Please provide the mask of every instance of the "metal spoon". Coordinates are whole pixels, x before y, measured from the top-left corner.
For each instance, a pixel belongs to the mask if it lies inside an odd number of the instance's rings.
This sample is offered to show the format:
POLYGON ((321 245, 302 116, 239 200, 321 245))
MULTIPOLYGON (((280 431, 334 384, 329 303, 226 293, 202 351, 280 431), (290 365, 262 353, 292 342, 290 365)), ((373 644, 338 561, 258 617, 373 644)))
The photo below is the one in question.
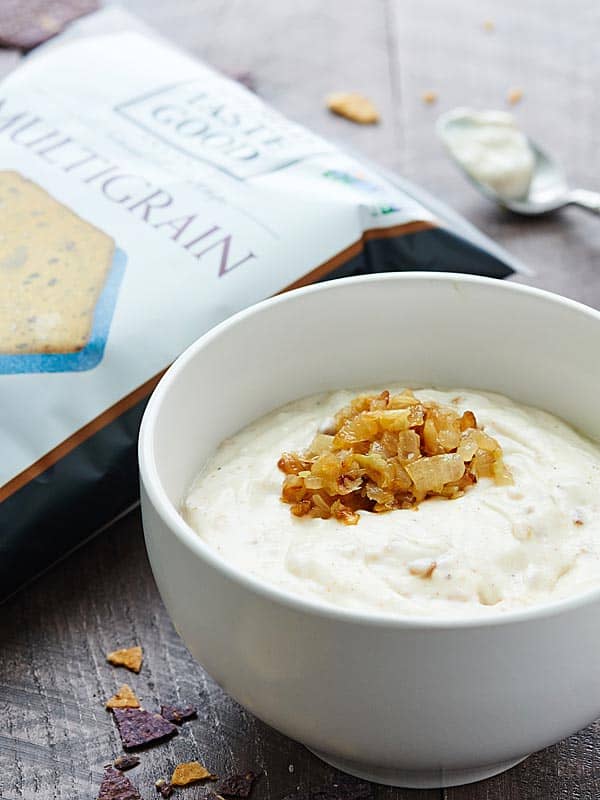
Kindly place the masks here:
MULTIPOLYGON (((517 213, 530 216, 548 213, 569 205, 576 205, 600 215, 600 193, 581 189, 570 189, 563 171, 559 165, 528 137, 528 143, 535 157, 534 173, 526 195, 518 199, 505 198, 489 186, 479 181, 468 172, 449 150, 448 151, 457 165, 475 187, 490 199, 517 213)), ((441 116, 438 120, 436 127, 438 135, 444 143, 444 133, 451 126, 468 124, 469 122, 451 112, 441 116)))

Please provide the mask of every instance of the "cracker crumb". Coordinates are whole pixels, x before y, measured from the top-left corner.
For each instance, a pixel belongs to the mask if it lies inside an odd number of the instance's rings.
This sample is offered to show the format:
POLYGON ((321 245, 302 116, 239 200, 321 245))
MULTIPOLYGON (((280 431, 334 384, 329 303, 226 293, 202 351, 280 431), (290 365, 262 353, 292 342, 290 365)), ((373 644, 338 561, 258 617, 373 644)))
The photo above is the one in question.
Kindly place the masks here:
POLYGON ((106 657, 107 661, 114 666, 122 666, 136 673, 139 673, 142 665, 143 658, 143 654, 141 646, 131 646, 133 647, 118 650, 108 653, 106 657))
POLYGON ((171 723, 179 725, 196 717, 197 715, 197 711, 196 707, 191 705, 185 706, 161 705, 160 714, 171 723))
POLYGON ((116 769, 120 771, 126 771, 135 767, 140 764, 140 759, 138 756, 131 754, 125 754, 118 757, 113 761, 112 766, 116 769))
POLYGON ((172 785, 162 777, 155 782, 155 787, 162 797, 169 798, 173 794, 174 790, 172 785))
POLYGON ((114 696, 110 698, 106 701, 105 706, 107 709, 118 708, 139 708, 140 704, 139 700, 134 692, 128 684, 124 684, 119 689, 114 696))
POLYGON ((177 765, 172 775, 170 782, 172 786, 185 786, 208 778, 212 779, 216 778, 199 762, 195 760, 190 762, 183 762, 177 765))
POLYGON ((326 99, 327 108, 332 112, 349 120, 361 124, 374 124, 378 122, 380 118, 377 109, 370 99, 358 93, 352 92, 336 92, 328 95, 326 99))
POLYGON ((433 104, 437 101, 438 97, 438 93, 433 90, 428 90, 422 93, 422 99, 424 103, 429 105, 433 104))
POLYGON ((493 32, 495 29, 495 24, 491 19, 490 21, 489 19, 484 21, 483 25, 483 29, 487 32, 493 32))
POLYGON ((524 94, 522 89, 518 88, 511 88, 507 94, 507 102, 512 105, 519 103, 522 99, 524 94))

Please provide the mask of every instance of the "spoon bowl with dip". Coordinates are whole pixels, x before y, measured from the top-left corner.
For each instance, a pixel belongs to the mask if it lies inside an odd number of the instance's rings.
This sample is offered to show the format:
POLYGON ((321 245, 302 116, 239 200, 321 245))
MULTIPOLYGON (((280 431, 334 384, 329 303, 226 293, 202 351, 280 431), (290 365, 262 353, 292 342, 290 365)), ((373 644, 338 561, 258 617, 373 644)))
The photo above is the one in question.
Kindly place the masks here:
POLYGON ((503 111, 489 111, 477 112, 467 108, 459 108, 441 115, 436 125, 437 133, 455 162, 475 187, 487 197, 513 212, 530 216, 545 214, 569 205, 576 205, 600 215, 600 193, 581 189, 570 189, 561 166, 517 128, 513 115, 503 111))

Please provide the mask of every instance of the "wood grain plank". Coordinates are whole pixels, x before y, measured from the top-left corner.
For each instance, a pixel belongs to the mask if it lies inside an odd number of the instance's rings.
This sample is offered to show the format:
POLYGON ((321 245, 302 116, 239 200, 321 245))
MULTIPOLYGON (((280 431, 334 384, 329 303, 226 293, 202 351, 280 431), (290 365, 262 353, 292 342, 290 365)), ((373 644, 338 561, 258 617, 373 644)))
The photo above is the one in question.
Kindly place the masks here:
POLYGON ((581 732, 554 746, 534 754, 516 767, 492 779, 467 786, 446 790, 443 800, 596 800, 600 795, 600 763, 598 757, 598 749, 600 738, 600 724, 596 722, 581 732))

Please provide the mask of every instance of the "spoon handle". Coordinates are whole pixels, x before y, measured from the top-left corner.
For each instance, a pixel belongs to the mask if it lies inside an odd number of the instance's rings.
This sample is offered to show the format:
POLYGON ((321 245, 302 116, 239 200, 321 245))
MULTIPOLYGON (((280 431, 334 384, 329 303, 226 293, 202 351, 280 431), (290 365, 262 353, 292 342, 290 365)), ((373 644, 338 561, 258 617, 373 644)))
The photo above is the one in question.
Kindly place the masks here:
POLYGON ((575 189, 570 192, 568 202, 586 209, 596 214, 600 214, 600 193, 586 190, 584 189, 575 189))

